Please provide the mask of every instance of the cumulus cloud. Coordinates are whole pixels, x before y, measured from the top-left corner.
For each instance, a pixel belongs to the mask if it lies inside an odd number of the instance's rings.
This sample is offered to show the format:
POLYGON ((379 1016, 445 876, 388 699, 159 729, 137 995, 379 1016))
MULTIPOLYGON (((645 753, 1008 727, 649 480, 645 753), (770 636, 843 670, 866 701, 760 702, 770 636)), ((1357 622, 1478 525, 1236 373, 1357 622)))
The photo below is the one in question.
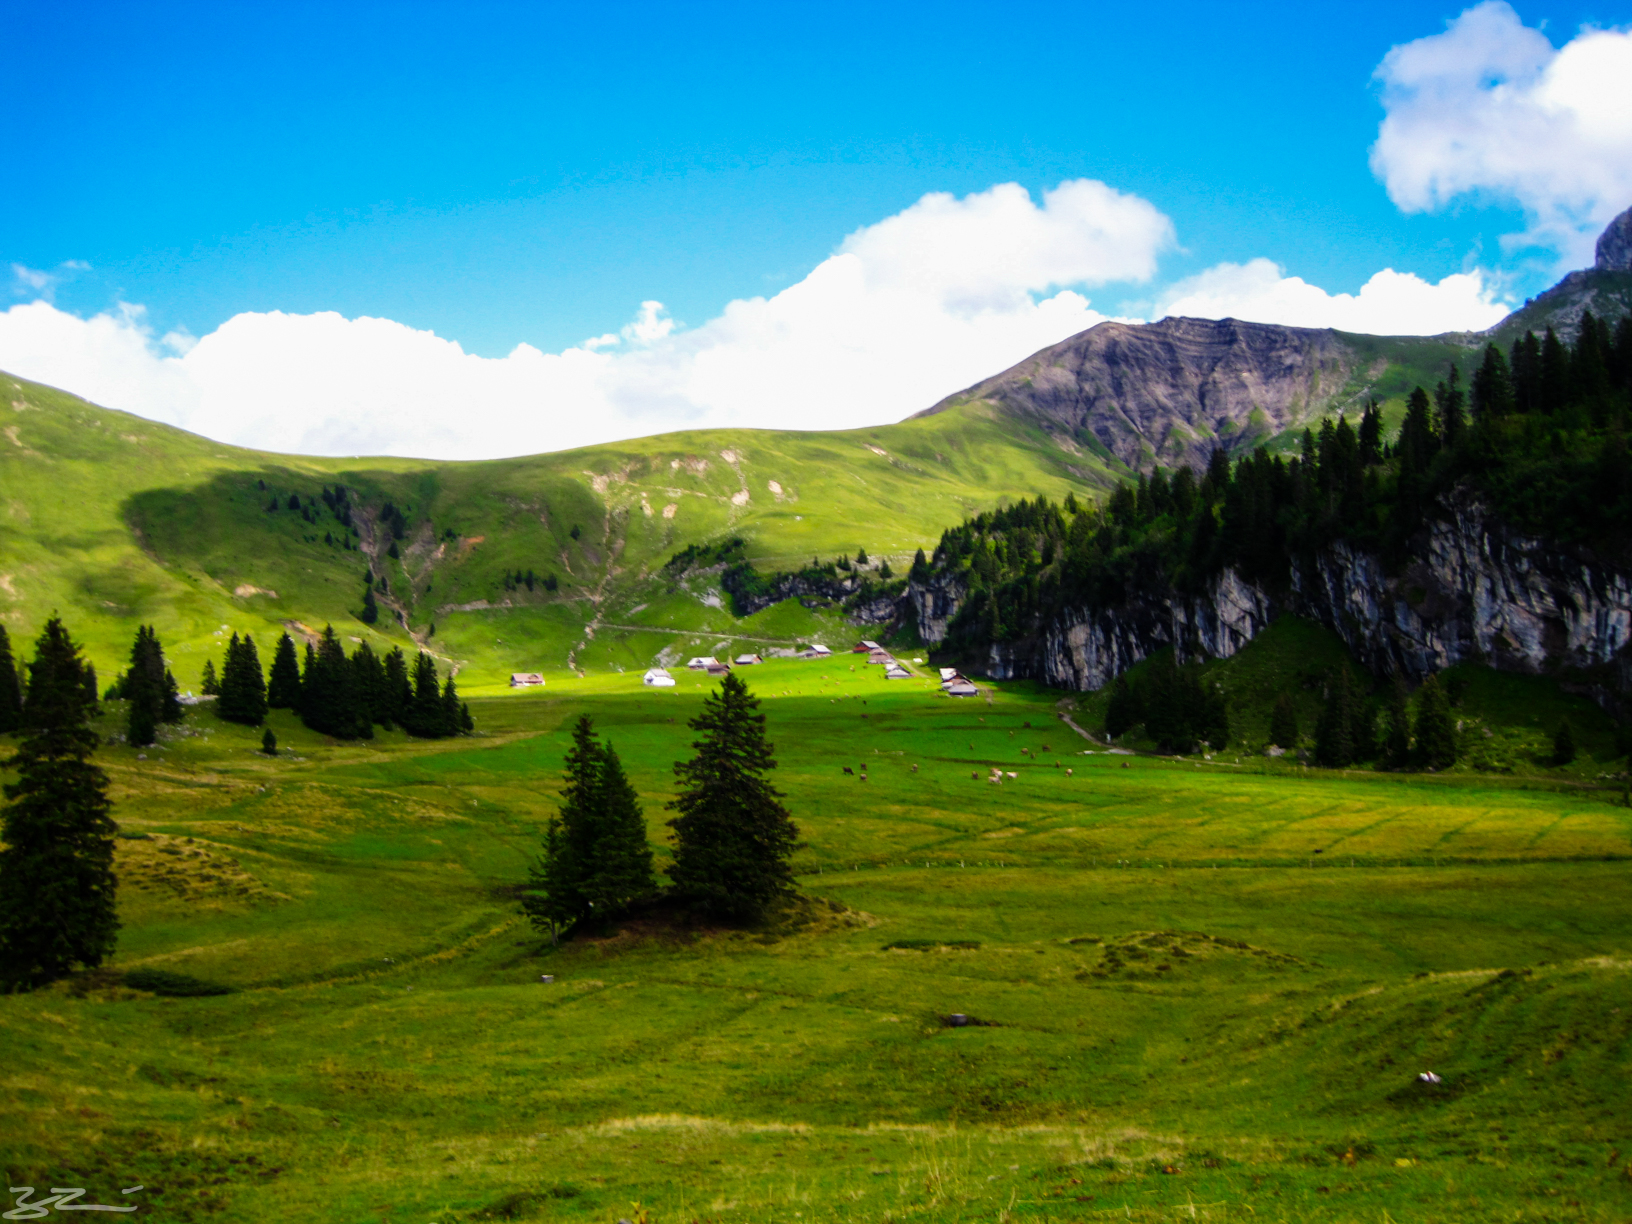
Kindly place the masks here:
POLYGON ((1357 294, 1332 294, 1297 277, 1289 277, 1269 259, 1258 258, 1243 264, 1223 263, 1174 285, 1158 300, 1158 317, 1236 318, 1249 321, 1384 335, 1430 335, 1448 331, 1479 331, 1496 324, 1511 308, 1498 300, 1480 271, 1449 275, 1434 285, 1412 274, 1386 269, 1373 275, 1357 294))
POLYGON ((1065 182, 1036 201, 1016 183, 963 197, 930 194, 896 216, 857 231, 803 280, 772 297, 732 301, 718 317, 695 329, 679 329, 657 301, 646 301, 627 328, 552 354, 525 344, 496 360, 467 354, 457 343, 386 319, 271 313, 242 313, 196 341, 183 333, 155 339, 137 307, 82 320, 39 301, 0 314, 0 368, 218 439, 268 449, 323 454, 376 453, 470 458, 544 451, 683 427, 734 425, 789 428, 845 428, 898 418, 1103 319, 1076 288, 1149 278, 1173 237, 1171 222, 1148 202, 1093 181, 1065 182))
POLYGON ((1591 264, 1593 240, 1606 223, 1632 201, 1632 32, 1586 29, 1557 50, 1542 32, 1525 26, 1507 2, 1489 0, 1461 13, 1444 32, 1392 48, 1376 71, 1386 114, 1370 159, 1393 201, 1408 212, 1440 209, 1462 196, 1479 195, 1519 203, 1529 218, 1529 230, 1512 241, 1555 248, 1567 268, 1591 264))

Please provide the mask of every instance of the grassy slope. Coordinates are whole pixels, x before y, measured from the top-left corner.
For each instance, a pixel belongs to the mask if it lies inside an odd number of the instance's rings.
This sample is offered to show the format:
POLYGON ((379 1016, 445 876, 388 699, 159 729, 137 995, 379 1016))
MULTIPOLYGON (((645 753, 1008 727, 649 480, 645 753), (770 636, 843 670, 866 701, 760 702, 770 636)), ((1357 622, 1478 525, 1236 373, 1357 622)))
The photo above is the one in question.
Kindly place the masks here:
POLYGON ((658 653, 718 642, 846 637, 851 631, 835 620, 789 605, 741 623, 708 603, 711 585, 672 591, 656 572, 684 544, 738 532, 750 540, 750 557, 770 568, 864 548, 899 565, 967 513, 1016 497, 1104 489, 1112 479, 1097 461, 1058 450, 1040 431, 1014 427, 978 409, 839 434, 736 430, 681 433, 548 455, 478 463, 306 459, 237 449, 93 405, 45 387, 9 379, 0 418, 0 614, 15 637, 30 639, 53 609, 63 614, 104 674, 120 664, 136 624, 156 623, 183 688, 194 687, 204 658, 232 630, 254 632, 265 648, 284 623, 335 624, 351 637, 407 644, 408 635, 385 619, 371 631, 356 619, 366 569, 386 574, 417 638, 462 666, 467 685, 498 682, 512 670, 540 670, 644 668, 658 653), (329 482, 344 482, 362 506, 364 553, 322 543, 341 528, 326 511, 315 527, 288 510, 266 511, 271 496, 315 498, 329 482), (389 541, 371 519, 387 499, 406 509, 412 527, 400 563, 384 555, 389 541), (559 593, 504 591, 503 574, 518 569, 559 575, 559 593))
POLYGON ((1610 792, 1467 774, 1421 777, 1303 774, 1276 762, 1212 765, 1095 753, 1056 719, 1056 695, 1013 684, 966 703, 841 659, 824 664, 775 661, 753 671, 782 763, 778 777, 810 843, 799 859, 803 887, 842 905, 802 931, 539 946, 506 893, 535 849, 572 716, 591 711, 627 762, 660 845, 671 774, 707 681, 689 674, 667 692, 607 674, 477 703, 480 741, 335 745, 279 719, 292 758, 258 758, 253 734, 200 712, 161 750, 105 749, 125 829, 159 838, 121 842, 125 927, 116 966, 160 966, 234 984, 241 993, 198 1001, 58 991, 0 1000, 8 1112, 0 1147, 10 1185, 85 1185, 105 1195, 142 1181, 163 1219, 452 1220, 491 1206, 520 1219, 637 1219, 637 1199, 659 1220, 779 1221, 1172 1219, 1337 1221, 1620 1220, 1632 1209, 1632 1186, 1609 1155, 1627 1136, 1631 817, 1610 792), (974 950, 886 951, 887 943, 978 941, 974 950), (957 1010, 997 1025, 948 1031, 935 1018, 957 1010), (1411 1087, 1423 1068, 1446 1077, 1437 1095, 1411 1087))

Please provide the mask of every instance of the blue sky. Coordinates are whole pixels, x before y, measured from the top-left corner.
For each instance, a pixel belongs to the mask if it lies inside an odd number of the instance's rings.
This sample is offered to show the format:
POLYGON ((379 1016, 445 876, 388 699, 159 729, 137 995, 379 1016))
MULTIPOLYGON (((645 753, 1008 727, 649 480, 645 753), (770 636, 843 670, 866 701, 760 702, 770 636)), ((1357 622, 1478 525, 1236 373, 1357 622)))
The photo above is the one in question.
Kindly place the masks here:
MULTIPOLYGON (((1425 212, 1401 208, 1367 160, 1385 113, 1374 74, 1392 47, 1441 34, 1463 9, 1420 4, 1306 5, 381 5, 2 5, 11 104, 2 121, 11 188, 0 196, 0 261, 18 266, 13 302, 39 297, 80 320, 138 305, 149 343, 172 331, 202 338, 246 311, 378 317, 458 343, 465 353, 501 359, 523 343, 549 355, 627 326, 645 301, 661 301, 676 334, 706 324, 735 300, 773 295, 801 282, 852 234, 911 208, 927 192, 962 198, 1014 181, 1038 199, 1062 182, 1087 178, 1149 203, 1172 223, 1149 277, 1081 281, 1096 313, 1154 318, 1164 289, 1216 266, 1265 259, 1330 294, 1353 293, 1385 267, 1433 282, 1480 268, 1486 294, 1516 301, 1551 283, 1571 256, 1547 245, 1502 246, 1548 208, 1499 182, 1457 189, 1425 212)), ((1586 27, 1622 27, 1632 5, 1520 7, 1517 18, 1561 47, 1586 27)))

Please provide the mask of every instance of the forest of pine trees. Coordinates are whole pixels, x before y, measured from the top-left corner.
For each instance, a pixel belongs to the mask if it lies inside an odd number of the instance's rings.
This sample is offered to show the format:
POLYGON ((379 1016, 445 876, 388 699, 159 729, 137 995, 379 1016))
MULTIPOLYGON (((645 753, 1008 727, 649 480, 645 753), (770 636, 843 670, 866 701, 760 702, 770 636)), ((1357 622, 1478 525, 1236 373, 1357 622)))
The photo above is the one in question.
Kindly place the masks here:
MULTIPOLYGON (((475 729, 467 704, 460 701, 452 674, 440 682, 434 660, 422 651, 415 656, 412 677, 403 651, 395 647, 382 658, 365 641, 348 657, 332 626, 327 626, 315 646, 308 643, 302 670, 294 641, 287 632, 281 636, 274 652, 270 676, 259 690, 259 714, 249 725, 259 725, 268 708, 293 710, 308 728, 341 739, 372 738, 375 726, 388 730, 400 728, 419 738, 438 738, 469 733, 475 729)), ((241 649, 248 685, 262 685, 260 666, 247 637, 241 649)), ((225 691, 228 672, 224 668, 222 684, 225 691)))

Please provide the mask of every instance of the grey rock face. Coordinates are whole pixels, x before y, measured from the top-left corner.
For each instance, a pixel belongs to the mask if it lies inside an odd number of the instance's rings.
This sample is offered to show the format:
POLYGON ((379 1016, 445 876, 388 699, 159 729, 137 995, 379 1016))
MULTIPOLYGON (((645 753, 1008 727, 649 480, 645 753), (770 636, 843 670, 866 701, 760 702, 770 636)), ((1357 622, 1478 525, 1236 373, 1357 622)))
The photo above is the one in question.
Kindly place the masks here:
POLYGON ((990 400, 1019 416, 1070 434, 1085 429, 1118 458, 1131 465, 1152 454, 1171 464, 1184 458, 1199 468, 1220 445, 1233 449, 1252 437, 1274 435, 1324 407, 1354 372, 1355 352, 1333 331, 1222 320, 1171 318, 1147 325, 1100 324, 926 410, 928 416, 961 401, 990 400))
POLYGON ((1597 239, 1595 269, 1602 271, 1632 271, 1632 208, 1629 208, 1614 219, 1597 239))
MULTIPOLYGON (((1430 527, 1419 561, 1390 578, 1375 557, 1340 545, 1294 568, 1290 594, 1282 604, 1232 571, 1224 571, 1199 598, 1172 595, 1140 604, 1068 615, 1031 640, 993 646, 985 668, 995 678, 1029 677, 1077 690, 1098 689, 1132 664, 1171 644, 1182 658, 1232 656, 1284 609, 1320 621, 1336 632, 1364 664, 1380 675, 1400 674, 1416 681, 1459 661, 1477 659, 1508 671, 1542 674, 1564 671, 1587 676, 1596 699, 1613 708, 1632 679, 1632 574, 1587 556, 1569 552, 1508 531, 1469 500, 1430 527)), ((919 620, 926 641, 941 641, 954 610, 941 605, 942 616, 919 620)))

